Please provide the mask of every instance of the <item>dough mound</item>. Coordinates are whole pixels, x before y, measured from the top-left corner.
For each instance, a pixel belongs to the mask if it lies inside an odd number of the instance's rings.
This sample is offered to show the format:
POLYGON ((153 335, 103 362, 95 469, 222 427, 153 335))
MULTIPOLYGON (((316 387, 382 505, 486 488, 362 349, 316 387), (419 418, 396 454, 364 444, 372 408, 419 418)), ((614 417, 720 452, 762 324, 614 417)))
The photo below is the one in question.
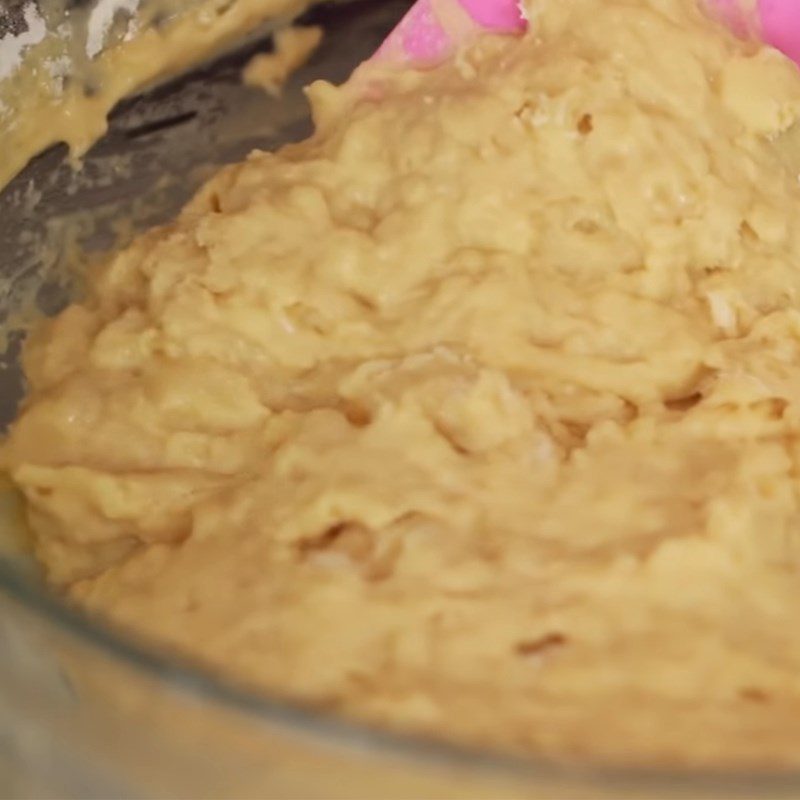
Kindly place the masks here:
POLYGON ((800 111, 800 76, 780 54, 730 37, 687 0, 535 0, 530 33, 523 38, 485 37, 451 62, 427 71, 361 71, 344 87, 311 87, 316 132, 310 140, 226 169, 207 184, 172 224, 143 235, 91 278, 88 296, 33 332, 24 358, 30 393, 2 451, 2 461, 25 496, 39 559, 51 580, 77 605, 251 686, 380 724, 508 750, 627 763, 800 765, 800 188, 794 123, 800 111))

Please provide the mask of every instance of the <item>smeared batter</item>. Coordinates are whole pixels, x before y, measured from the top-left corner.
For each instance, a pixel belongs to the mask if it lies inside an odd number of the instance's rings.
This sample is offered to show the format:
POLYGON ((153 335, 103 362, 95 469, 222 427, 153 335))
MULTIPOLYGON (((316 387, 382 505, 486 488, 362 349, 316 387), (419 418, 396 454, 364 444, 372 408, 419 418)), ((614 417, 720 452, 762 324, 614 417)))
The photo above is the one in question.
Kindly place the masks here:
MULTIPOLYGON (((19 172, 32 157, 53 144, 66 142, 74 159, 81 157, 107 130, 107 116, 119 101, 157 81, 174 76, 227 49, 271 19, 277 27, 305 8, 305 0, 161 0, 147 4, 139 14, 130 14, 123 34, 117 31, 116 41, 105 28, 84 19, 86 11, 63 0, 51 0, 41 3, 53 28, 59 20, 61 35, 44 35, 44 20, 37 17, 39 28, 21 66, 8 76, 0 72, 0 189, 19 172)), ((135 11, 139 4, 132 1, 118 4, 135 11)), ((108 25, 120 15, 113 15, 104 21, 108 25)))
POLYGON ((35 331, 27 350, 28 398, 2 456, 25 495, 39 556, 51 581, 82 607, 257 687, 391 726, 504 748, 619 761, 760 764, 800 763, 800 482, 800 190, 786 138, 800 111, 800 80, 794 66, 774 52, 735 40, 702 16, 691 0, 536 0, 531 31, 524 39, 486 38, 449 64, 428 72, 363 73, 341 90, 320 82, 311 90, 317 131, 311 140, 275 154, 258 153, 212 180, 173 224, 139 238, 94 277, 89 298, 35 331))

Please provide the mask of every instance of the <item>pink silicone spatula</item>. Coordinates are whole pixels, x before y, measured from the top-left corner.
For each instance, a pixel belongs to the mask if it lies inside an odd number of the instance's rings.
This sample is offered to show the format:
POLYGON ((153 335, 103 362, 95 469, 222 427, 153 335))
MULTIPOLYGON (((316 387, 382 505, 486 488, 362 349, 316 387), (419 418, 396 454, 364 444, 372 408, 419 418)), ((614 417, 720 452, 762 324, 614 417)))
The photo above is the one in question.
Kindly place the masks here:
MULTIPOLYGON (((474 33, 485 31, 504 33, 521 33, 528 26, 519 0, 417 0, 372 58, 377 61, 401 63, 432 64, 442 60, 455 50, 456 45, 474 33)), ((800 64, 800 0, 756 0, 753 8, 748 0, 702 0, 710 10, 728 23, 736 33, 756 35, 800 64)))
POLYGON ((525 30, 527 24, 518 0, 417 0, 374 55, 372 60, 399 63, 431 64, 443 60, 455 49, 456 45, 475 33, 486 31, 501 33, 517 33, 525 30))
POLYGON ((800 3, 796 0, 757 0, 755 7, 755 18, 749 26, 745 14, 741 10, 741 0, 706 0, 711 8, 719 11, 727 19, 735 21, 735 29, 746 32, 747 28, 765 42, 780 50, 796 63, 800 64, 800 3))

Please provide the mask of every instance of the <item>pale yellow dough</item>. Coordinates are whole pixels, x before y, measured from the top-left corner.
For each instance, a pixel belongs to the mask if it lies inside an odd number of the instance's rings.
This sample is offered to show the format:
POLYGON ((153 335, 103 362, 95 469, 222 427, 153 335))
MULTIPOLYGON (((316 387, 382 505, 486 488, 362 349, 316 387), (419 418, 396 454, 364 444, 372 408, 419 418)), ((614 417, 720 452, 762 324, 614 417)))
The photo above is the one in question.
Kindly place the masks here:
POLYGON ((317 26, 291 26, 277 32, 274 38, 274 48, 272 52, 258 54, 251 58, 243 70, 242 77, 244 83, 264 91, 273 96, 279 97, 288 78, 299 68, 305 64, 319 45, 323 36, 323 29, 317 26))
POLYGON ((537 0, 531 33, 523 39, 486 38, 451 62, 429 72, 362 73, 341 90, 319 82, 311 88, 317 131, 311 140, 274 154, 258 153, 214 178, 172 224, 141 237, 95 276, 89 298, 35 331, 26 354, 29 395, 2 455, 25 497, 39 557, 52 581, 80 606, 259 688, 386 725, 498 748, 618 762, 800 766, 800 188, 784 138, 800 112, 800 80, 794 66, 772 51, 736 41, 703 17, 691 0, 537 0))

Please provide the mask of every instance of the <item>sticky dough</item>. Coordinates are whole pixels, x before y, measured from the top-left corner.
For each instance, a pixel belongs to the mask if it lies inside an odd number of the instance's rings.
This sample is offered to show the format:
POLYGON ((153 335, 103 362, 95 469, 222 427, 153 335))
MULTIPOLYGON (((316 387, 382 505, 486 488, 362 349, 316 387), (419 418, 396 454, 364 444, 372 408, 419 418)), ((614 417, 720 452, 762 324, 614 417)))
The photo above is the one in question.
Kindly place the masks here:
POLYGON ((323 28, 316 26, 291 26, 277 32, 274 38, 274 51, 256 54, 249 61, 241 73, 244 84, 258 88, 275 97, 280 97, 286 81, 297 69, 305 64, 319 45, 323 36, 323 28))
POLYGON ((701 15, 690 0, 537 1, 531 31, 522 39, 486 37, 451 62, 429 71, 362 71, 342 89, 318 82, 311 89, 316 130, 311 140, 221 171, 171 224, 142 236, 95 275, 87 298, 35 330, 25 353, 29 395, 1 455, 25 497, 40 559, 50 580, 74 603, 253 687, 387 726, 503 749, 624 763, 800 765, 800 483, 800 189, 792 163, 791 131, 800 110, 800 79, 794 67, 773 51, 735 40, 701 15))

